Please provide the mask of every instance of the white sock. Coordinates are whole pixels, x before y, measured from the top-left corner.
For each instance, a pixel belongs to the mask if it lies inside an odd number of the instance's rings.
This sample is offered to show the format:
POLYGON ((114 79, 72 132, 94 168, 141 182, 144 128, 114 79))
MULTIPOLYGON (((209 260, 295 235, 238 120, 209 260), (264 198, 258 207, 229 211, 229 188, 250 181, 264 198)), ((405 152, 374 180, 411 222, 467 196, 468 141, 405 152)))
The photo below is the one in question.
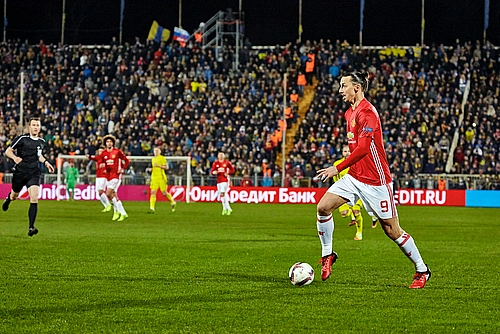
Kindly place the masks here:
POLYGON ((398 245, 402 251, 414 264, 417 272, 426 272, 427 268, 412 237, 410 235, 403 231, 403 234, 397 239, 395 241, 398 245))
POLYGON ((223 199, 223 201, 225 204, 226 211, 227 210, 231 210, 231 208, 229 202, 229 198, 227 194, 226 194, 223 199))
POLYGON ((127 215, 127 214, 125 210, 121 201, 117 201, 118 208, 118 212, 119 211, 121 215, 127 215))
POLYGON ((113 206, 114 212, 115 212, 119 211, 118 204, 116 198, 117 197, 113 197, 111 201, 113 206))
POLYGON ((334 224, 333 217, 331 214, 327 216, 317 216, 317 228, 322 247, 322 256, 326 256, 332 253, 333 234, 334 228, 334 224))
POLYGON ((108 198, 106 194, 104 193, 102 193, 99 198, 100 198, 100 200, 104 207, 106 208, 109 204, 110 203, 108 198))

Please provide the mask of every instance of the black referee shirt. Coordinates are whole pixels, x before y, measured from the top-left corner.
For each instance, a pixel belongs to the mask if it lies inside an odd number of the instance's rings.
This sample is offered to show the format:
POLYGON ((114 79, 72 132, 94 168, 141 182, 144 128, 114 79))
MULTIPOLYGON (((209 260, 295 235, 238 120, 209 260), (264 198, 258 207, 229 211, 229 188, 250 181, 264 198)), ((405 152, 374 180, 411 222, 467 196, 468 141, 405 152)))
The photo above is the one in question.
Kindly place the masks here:
POLYGON ((28 134, 24 134, 15 138, 11 144, 11 148, 16 151, 16 155, 23 160, 16 166, 16 170, 20 171, 38 169, 39 167, 39 158, 42 154, 45 144, 45 140, 41 138, 36 137, 32 137, 28 134))

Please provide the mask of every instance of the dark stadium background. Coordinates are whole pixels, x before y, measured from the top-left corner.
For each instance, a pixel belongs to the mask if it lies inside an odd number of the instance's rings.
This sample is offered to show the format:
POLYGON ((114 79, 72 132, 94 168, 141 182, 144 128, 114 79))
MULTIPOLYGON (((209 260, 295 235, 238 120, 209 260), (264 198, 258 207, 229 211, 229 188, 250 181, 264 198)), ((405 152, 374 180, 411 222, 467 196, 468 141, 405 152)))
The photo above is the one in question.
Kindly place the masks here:
MULTIPOLYGON (((366 0, 363 39, 363 45, 413 45, 420 41, 421 0, 366 0)), ((457 37, 462 41, 471 40, 482 40, 484 19, 484 0, 428 0, 425 4, 426 22, 425 41, 452 45, 457 37)), ((119 35, 120 7, 120 0, 66 0, 66 15, 65 44, 100 44, 109 43, 111 37, 119 35)), ((267 45, 282 44, 296 40, 298 33, 298 0, 243 0, 242 4, 246 17, 246 35, 254 45, 267 45)), ((303 1, 303 40, 325 38, 346 40, 352 44, 357 44, 359 39, 359 0, 339 1, 327 0, 303 1)), ((29 1, 7 0, 7 39, 17 38, 28 39, 32 43, 37 43, 40 38, 47 43, 59 42, 61 34, 61 17, 63 0, 29 1)), ((133 42, 135 36, 145 39, 153 20, 157 20, 160 25, 172 30, 178 22, 178 0, 125 0, 125 6, 123 30, 123 42, 133 42)), ((182 0, 182 26, 190 32, 219 11, 230 7, 237 11, 239 0, 182 0)), ((490 13, 488 39, 496 45, 500 44, 500 1, 490 1, 490 13)))

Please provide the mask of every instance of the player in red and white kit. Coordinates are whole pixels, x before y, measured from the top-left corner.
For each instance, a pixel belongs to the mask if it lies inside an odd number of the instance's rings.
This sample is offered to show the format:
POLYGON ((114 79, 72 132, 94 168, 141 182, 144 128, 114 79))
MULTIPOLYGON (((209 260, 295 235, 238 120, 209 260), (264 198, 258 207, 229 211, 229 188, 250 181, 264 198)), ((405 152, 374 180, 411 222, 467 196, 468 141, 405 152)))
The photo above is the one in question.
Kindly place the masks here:
POLYGON ((235 170, 232 164, 227 160, 225 160, 225 155, 223 152, 219 152, 216 161, 212 165, 210 174, 217 175, 217 186, 223 207, 222 215, 231 215, 232 211, 233 211, 230 206, 228 197, 229 185, 229 175, 234 173, 235 170))
POLYGON ((115 210, 112 220, 122 221, 129 217, 128 216, 122 204, 118 199, 116 193, 121 182, 121 175, 131 162, 120 149, 115 148, 116 138, 110 134, 103 137, 106 148, 101 154, 100 157, 105 164, 106 168, 107 188, 106 193, 112 204, 115 210))
POLYGON ((317 224, 318 232, 322 246, 322 281, 326 280, 331 275, 331 267, 338 257, 332 249, 334 224, 332 215, 333 211, 345 203, 352 205, 360 198, 367 211, 377 216, 386 235, 396 243, 407 257, 414 263, 416 272, 409 288, 423 288, 431 276, 431 272, 424 262, 412 237, 400 227, 394 198, 392 181, 384 147, 381 124, 378 113, 374 106, 364 98, 364 94, 367 90, 369 85, 368 74, 363 72, 352 72, 342 77, 339 91, 345 102, 352 104, 345 114, 347 125, 347 135, 349 148, 351 152, 350 156, 337 166, 332 166, 318 171, 318 177, 326 179, 336 175, 345 168, 350 168, 348 174, 332 185, 321 199, 317 206, 317 224))
POLYGON ((87 155, 87 158, 91 160, 96 162, 96 189, 100 200, 104 207, 103 212, 108 212, 111 210, 112 206, 105 192, 107 180, 106 175, 106 166, 100 157, 101 153, 105 150, 104 146, 102 146, 96 151, 96 155, 87 155))

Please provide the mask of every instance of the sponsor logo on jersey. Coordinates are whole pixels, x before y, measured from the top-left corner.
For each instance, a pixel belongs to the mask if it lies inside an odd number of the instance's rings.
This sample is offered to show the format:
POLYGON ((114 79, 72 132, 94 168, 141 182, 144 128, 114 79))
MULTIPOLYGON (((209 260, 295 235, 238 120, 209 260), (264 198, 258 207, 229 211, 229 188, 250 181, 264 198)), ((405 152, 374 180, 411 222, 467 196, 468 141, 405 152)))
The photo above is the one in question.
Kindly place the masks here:
POLYGON ((348 132, 347 135, 348 140, 349 139, 353 139, 354 137, 354 133, 352 132, 348 132))

